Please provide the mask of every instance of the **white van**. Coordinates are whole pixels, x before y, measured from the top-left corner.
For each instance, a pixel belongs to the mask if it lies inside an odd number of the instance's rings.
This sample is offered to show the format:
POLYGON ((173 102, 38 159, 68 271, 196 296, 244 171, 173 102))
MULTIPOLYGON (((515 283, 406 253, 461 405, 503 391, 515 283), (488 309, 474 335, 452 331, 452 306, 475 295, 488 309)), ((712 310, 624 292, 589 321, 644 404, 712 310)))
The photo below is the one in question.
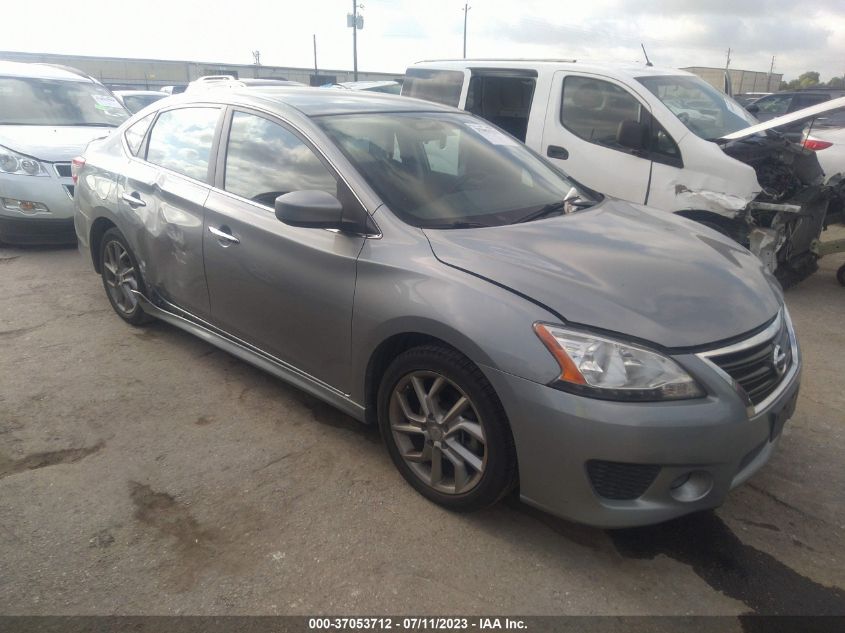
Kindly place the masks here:
MULTIPOLYGON (((788 286, 817 268, 814 244, 822 229, 831 191, 813 154, 775 133, 759 133, 782 124, 785 116, 755 127, 757 120, 730 98, 689 72, 634 64, 587 63, 573 60, 451 60, 419 62, 408 69, 401 94, 455 106, 482 116, 548 158, 576 180, 600 193, 684 215, 720 230, 754 251, 788 286)), ((830 109, 845 106, 845 100, 836 100, 801 112, 830 109)))

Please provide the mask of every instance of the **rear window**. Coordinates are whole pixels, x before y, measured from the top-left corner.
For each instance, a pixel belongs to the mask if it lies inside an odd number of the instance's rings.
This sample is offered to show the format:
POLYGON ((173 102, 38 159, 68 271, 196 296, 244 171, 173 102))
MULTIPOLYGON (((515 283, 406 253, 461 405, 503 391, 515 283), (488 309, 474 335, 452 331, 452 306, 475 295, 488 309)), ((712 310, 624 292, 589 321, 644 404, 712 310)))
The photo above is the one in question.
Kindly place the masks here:
POLYGON ((455 107, 459 105, 461 91, 464 79, 464 73, 460 71, 451 71, 411 68, 407 72, 401 91, 401 95, 422 99, 455 107))
POLYGON ((128 118, 128 112, 104 86, 86 81, 60 80, 11 77, 0 77, 0 125, 88 126, 104 126, 117 127, 128 118))

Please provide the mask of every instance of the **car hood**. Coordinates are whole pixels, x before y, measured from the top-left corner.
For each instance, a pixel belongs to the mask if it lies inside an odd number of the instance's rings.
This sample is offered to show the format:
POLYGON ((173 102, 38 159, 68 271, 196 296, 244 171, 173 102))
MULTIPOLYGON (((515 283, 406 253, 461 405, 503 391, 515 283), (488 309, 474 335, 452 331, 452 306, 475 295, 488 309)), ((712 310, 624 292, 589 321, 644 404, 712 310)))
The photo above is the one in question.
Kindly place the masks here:
POLYGON ((758 327, 774 317, 782 304, 777 283, 765 270, 761 262, 747 250, 711 229, 672 214, 607 198, 600 206, 574 214, 521 224, 477 229, 424 230, 436 257, 444 263, 492 281, 540 303, 569 322, 621 333, 669 348, 697 347, 732 338, 758 327))
POLYGON ((724 136, 718 140, 723 141, 738 140, 770 129, 774 129, 785 125, 799 122, 813 118, 830 111, 845 107, 845 97, 834 99, 778 117, 769 120, 732 133, 724 136))
POLYGON ((69 161, 82 152, 88 143, 93 140, 110 134, 115 129, 107 126, 100 127, 21 125, 0 125, 0 145, 19 153, 44 161, 50 162, 69 161))

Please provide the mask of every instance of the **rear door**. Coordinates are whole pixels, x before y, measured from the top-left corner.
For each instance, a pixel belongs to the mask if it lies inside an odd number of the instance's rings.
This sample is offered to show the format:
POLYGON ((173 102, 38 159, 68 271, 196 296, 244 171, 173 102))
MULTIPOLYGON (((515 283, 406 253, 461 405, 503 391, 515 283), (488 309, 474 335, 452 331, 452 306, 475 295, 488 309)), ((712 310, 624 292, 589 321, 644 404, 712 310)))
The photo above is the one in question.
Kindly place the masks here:
POLYGON ((352 312, 357 257, 365 238, 335 231, 287 226, 276 218, 273 208, 276 196, 297 190, 322 190, 338 197, 346 210, 359 203, 313 146, 291 127, 279 120, 257 112, 234 108, 224 128, 215 186, 207 200, 204 237, 205 269, 211 301, 212 321, 219 327, 313 377, 348 394, 350 390, 349 361, 352 312))
POLYGON ((632 93, 626 86, 609 78, 567 71, 557 71, 553 79, 540 151, 567 173, 590 188, 615 197, 638 203, 647 202, 651 162, 647 152, 628 149, 617 142, 617 133, 622 122, 631 119, 648 125, 650 113, 645 101, 632 93))
MULTIPOLYGON (((210 190, 211 158, 222 111, 220 107, 191 106, 161 110, 143 141, 138 138, 137 159, 131 159, 119 187, 118 193, 123 214, 135 220, 133 229, 146 281, 159 296, 174 306, 200 317, 208 317, 209 304, 202 259, 202 235, 204 204, 210 190)), ((127 133, 127 143, 134 144, 132 137, 127 133)))

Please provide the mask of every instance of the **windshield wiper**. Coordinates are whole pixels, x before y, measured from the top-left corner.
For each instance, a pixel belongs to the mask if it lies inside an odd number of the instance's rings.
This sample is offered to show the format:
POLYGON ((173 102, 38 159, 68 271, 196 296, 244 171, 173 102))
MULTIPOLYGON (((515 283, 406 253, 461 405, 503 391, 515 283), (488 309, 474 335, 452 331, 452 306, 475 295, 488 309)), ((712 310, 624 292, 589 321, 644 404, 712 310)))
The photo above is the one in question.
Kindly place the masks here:
POLYGON ((546 217, 563 212, 570 199, 567 199, 545 205, 539 209, 516 220, 514 223, 523 223, 533 221, 541 218, 546 217))

